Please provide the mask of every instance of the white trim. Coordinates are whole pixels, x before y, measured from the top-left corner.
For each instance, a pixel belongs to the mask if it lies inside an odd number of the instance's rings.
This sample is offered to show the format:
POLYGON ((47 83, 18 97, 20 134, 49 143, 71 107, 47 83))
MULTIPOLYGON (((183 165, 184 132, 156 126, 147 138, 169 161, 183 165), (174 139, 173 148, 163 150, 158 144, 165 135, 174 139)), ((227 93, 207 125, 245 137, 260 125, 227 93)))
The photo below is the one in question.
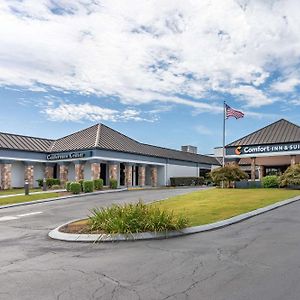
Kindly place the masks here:
POLYGON ((114 159, 103 157, 95 156, 95 157, 84 159, 86 160, 93 159, 97 159, 105 161, 111 161, 120 162, 135 163, 146 164, 157 165, 163 166, 167 165, 164 163, 160 163, 148 161, 144 161, 128 159, 114 159))
MULTIPOLYGON (((166 166, 169 164, 156 162, 152 161, 147 161, 128 159, 110 158, 97 156, 93 156, 91 157, 78 159, 78 158, 63 160, 47 160, 37 159, 25 158, 5 157, 0 157, 0 160, 24 161, 36 162, 47 163, 71 162, 80 160, 81 161, 87 161, 97 159, 104 161, 111 161, 129 163, 147 164, 152 165, 162 166, 166 166)), ((191 163, 190 161, 185 161, 179 160, 179 161, 191 163)), ((253 157, 253 156, 254 155, 250 156, 253 157)), ((210 165, 213 166, 215 165, 210 165)))
MULTIPOLYGON (((83 161, 87 161, 97 159, 104 161, 108 161, 125 162, 138 163, 143 164, 147 164, 165 166, 165 164, 163 163, 159 163, 148 161, 133 160, 125 159, 109 158, 105 157, 93 156, 92 157, 86 158, 82 158, 79 160, 83 161)), ((0 157, 0 160, 4 160, 21 161, 28 161, 46 163, 52 163, 67 162, 78 161, 78 158, 63 160, 44 160, 23 158, 7 157, 0 157)))
POLYGON ((37 162, 47 163, 51 162, 47 160, 35 159, 22 158, 10 157, 0 157, 0 160, 7 160, 20 161, 24 161, 28 162, 26 161, 37 162))

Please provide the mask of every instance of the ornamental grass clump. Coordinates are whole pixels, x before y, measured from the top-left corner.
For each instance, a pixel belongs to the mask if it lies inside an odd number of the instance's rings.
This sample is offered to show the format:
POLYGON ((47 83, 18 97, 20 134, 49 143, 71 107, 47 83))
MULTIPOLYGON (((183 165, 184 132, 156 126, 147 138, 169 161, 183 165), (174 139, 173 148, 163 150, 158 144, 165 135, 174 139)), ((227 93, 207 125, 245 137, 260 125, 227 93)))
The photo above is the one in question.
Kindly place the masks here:
POLYGON ((91 215, 89 218, 90 231, 99 231, 111 234, 121 233, 122 234, 128 234, 151 231, 152 232, 159 232, 173 230, 178 230, 188 226, 188 219, 183 216, 175 216, 172 211, 163 210, 153 205, 147 205, 140 201, 136 204, 114 205, 108 208, 96 208, 91 211, 91 215))

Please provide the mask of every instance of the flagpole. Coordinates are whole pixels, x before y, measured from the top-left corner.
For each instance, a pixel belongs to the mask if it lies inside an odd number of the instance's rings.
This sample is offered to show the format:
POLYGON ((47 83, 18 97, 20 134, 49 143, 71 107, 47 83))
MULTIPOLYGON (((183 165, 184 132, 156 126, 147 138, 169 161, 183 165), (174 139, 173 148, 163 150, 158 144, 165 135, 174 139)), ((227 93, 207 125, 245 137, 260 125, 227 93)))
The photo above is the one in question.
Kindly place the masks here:
POLYGON ((222 165, 224 168, 225 164, 225 123, 226 107, 226 103, 224 100, 223 107, 223 150, 222 165))

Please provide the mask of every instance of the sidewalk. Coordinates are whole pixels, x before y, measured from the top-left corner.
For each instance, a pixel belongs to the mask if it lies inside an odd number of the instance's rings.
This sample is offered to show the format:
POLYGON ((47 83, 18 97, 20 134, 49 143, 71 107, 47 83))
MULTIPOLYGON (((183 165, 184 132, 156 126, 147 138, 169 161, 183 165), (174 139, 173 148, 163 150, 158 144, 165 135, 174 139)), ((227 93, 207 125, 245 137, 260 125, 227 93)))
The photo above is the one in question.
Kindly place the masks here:
MULTIPOLYGON (((65 189, 59 189, 55 190, 50 190, 44 191, 34 192, 30 192, 29 195, 37 194, 52 193, 60 192, 64 192, 67 190, 65 189)), ((3 198, 13 197, 18 196, 24 196, 25 194, 25 192, 23 193, 14 194, 0 195, 0 199, 3 198)))
MULTIPOLYGON (((67 199, 74 198, 87 197, 97 195, 99 194, 112 193, 127 191, 127 188, 122 188, 124 189, 118 188, 120 189, 102 190, 89 193, 72 194, 58 197, 42 199, 40 200, 36 200, 24 202, 15 203, 11 204, 4 205, 0 205, 0 210, 2 209, 20 206, 23 206, 37 204, 43 203, 50 202, 67 199)), ((20 194, 23 196, 24 196, 24 194, 20 194)))

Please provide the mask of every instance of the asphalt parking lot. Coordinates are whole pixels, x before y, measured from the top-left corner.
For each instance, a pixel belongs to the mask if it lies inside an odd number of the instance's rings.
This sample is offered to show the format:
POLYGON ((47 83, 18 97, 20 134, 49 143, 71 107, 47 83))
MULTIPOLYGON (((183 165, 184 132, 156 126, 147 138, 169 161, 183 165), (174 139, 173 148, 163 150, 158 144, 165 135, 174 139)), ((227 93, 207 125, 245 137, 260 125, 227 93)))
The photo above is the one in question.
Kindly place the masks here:
POLYGON ((105 243, 93 244, 55 241, 47 237, 48 232, 55 227, 69 220, 86 216, 92 207, 127 201, 149 201, 191 191, 190 190, 158 190, 126 192, 94 196, 0 210, 0 299, 171 299, 254 300, 291 300, 300 298, 300 201, 228 227, 214 231, 165 240, 105 243))

